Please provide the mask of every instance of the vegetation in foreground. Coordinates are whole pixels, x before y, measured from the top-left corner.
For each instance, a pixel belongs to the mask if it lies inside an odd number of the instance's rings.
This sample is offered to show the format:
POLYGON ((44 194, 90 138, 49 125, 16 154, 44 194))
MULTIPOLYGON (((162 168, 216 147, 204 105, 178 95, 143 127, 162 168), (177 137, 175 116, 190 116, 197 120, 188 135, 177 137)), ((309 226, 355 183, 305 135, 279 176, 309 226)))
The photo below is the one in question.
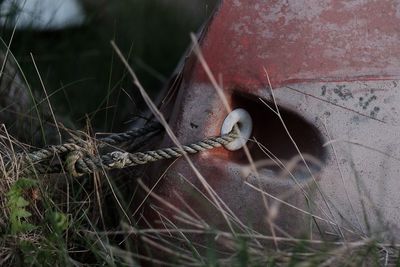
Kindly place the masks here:
MULTIPOLYGON (((139 188, 146 189, 141 180, 145 179, 142 169, 131 169, 121 172, 104 172, 72 179, 68 174, 23 176, 16 161, 13 166, 6 166, 3 159, 0 163, 0 202, 2 213, 0 217, 0 266, 139 266, 143 265, 178 266, 364 266, 400 265, 398 258, 399 250, 395 244, 383 244, 374 239, 345 243, 321 243, 307 239, 279 238, 247 231, 229 232, 211 227, 205 222, 200 222, 190 214, 182 213, 186 223, 178 227, 172 222, 166 221, 164 230, 145 227, 135 198, 139 188), (192 235, 201 235, 206 242, 202 245, 189 240, 192 235), (278 243, 280 250, 270 244, 274 241, 278 243)), ((54 49, 54 35, 43 34, 46 45, 31 42, 39 36, 34 33, 18 34, 11 39, 11 32, 3 30, 3 59, 7 57, 0 85, 1 120, 6 123, 0 128, 0 149, 1 159, 14 158, 17 154, 32 150, 37 146, 56 143, 78 135, 88 147, 94 147, 94 129, 109 132, 124 128, 124 123, 117 118, 127 118, 129 113, 139 115, 143 105, 139 105, 134 109, 117 108, 131 104, 131 100, 121 96, 127 88, 132 88, 122 66, 116 60, 108 43, 110 37, 89 27, 83 33, 72 30, 61 38, 54 49), (77 39, 72 47, 67 41, 71 36, 77 39), (91 43, 85 39, 88 35, 93 37, 91 43), (83 88, 91 88, 85 91, 86 96, 82 97, 83 88), (71 69, 78 61, 79 68, 71 69), (43 78, 45 89, 41 83, 39 77, 43 78), (104 68, 93 69, 96 64, 104 68), (49 49, 52 53, 42 54, 49 49), (98 40, 106 40, 106 45, 98 40), (79 77, 76 73, 86 73, 79 77), (104 90, 93 90, 100 87, 104 90)), ((159 87, 178 59, 164 61, 165 67, 159 66, 160 71, 153 71, 157 60, 150 59, 146 65, 139 57, 131 59, 148 88, 159 87)), ((130 51, 149 53, 146 48, 149 44, 134 44, 129 41, 122 42, 128 55, 130 51)), ((170 55, 174 48, 165 45, 159 56, 170 55)), ((154 36, 154 29, 142 26, 143 31, 154 36)), ((115 32, 116 38, 126 38, 126 34, 115 32)), ((149 7, 144 4, 141 14, 149 7)), ((158 40, 149 41, 153 46, 158 40)), ((138 97, 132 97, 136 104, 138 97)), ((179 53, 185 46, 184 41, 179 53)))

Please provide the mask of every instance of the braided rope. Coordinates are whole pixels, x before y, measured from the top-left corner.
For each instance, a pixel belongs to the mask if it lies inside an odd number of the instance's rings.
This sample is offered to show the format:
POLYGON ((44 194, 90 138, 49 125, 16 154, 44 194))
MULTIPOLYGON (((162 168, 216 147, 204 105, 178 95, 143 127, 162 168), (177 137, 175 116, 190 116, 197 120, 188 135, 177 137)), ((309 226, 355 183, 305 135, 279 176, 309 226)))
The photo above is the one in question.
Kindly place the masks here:
MULTIPOLYGON (((115 151, 101 155, 94 155, 83 147, 72 143, 68 143, 56 146, 52 146, 27 154, 24 161, 22 172, 28 175, 33 174, 37 175, 40 174, 61 173, 66 170, 71 176, 76 177, 104 170, 119 169, 145 164, 165 159, 179 158, 185 154, 194 154, 215 148, 221 147, 226 145, 238 138, 238 134, 233 132, 219 136, 206 138, 198 142, 186 145, 142 152, 130 153, 122 151, 115 151), (60 156, 66 153, 65 161, 57 164, 51 164, 48 160, 57 155, 60 156)), ((117 144, 121 142, 126 142, 131 136, 139 137, 140 133, 144 135, 160 130, 160 125, 151 124, 151 126, 121 134, 114 134, 103 139, 108 143, 117 144)))
MULTIPOLYGON (((152 122, 142 128, 136 129, 121 133, 116 133, 100 139, 98 140, 104 144, 100 144, 100 146, 105 144, 115 146, 129 141, 130 142, 139 137, 152 133, 159 132, 162 128, 161 124, 157 122, 152 122)), ((82 150, 83 146, 82 142, 75 141, 76 143, 69 142, 64 144, 50 146, 46 148, 31 152, 26 155, 26 160, 34 163, 42 161, 47 160, 57 155, 68 153, 78 150, 82 150)))
POLYGON ((98 157, 87 155, 84 157, 76 160, 75 169, 68 169, 69 173, 77 173, 80 175, 86 173, 93 173, 100 170, 122 169, 123 168, 146 164, 152 162, 165 159, 179 158, 185 154, 194 154, 215 148, 221 147, 228 144, 233 141, 239 136, 235 133, 232 132, 225 135, 214 137, 210 137, 195 143, 178 147, 173 147, 143 152, 130 153, 126 152, 116 151, 98 157))
POLYGON ((72 143, 65 143, 65 144, 50 146, 46 148, 42 149, 29 153, 25 156, 27 161, 38 162, 46 160, 53 157, 58 154, 61 154, 78 150, 82 150, 82 147, 76 144, 72 143))
POLYGON ((153 132, 158 132, 162 130, 163 129, 161 124, 157 122, 152 122, 142 128, 132 130, 121 133, 115 133, 103 138, 98 139, 100 140, 100 141, 109 145, 115 146, 121 144, 121 143, 130 142, 135 139, 153 132))

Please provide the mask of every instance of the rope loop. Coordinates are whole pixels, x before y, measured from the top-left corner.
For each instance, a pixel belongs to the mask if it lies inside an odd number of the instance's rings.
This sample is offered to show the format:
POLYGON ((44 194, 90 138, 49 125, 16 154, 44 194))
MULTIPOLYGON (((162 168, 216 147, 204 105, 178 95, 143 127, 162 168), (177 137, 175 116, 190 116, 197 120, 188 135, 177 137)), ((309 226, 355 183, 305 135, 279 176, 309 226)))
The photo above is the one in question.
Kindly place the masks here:
POLYGON ((78 173, 76 169, 76 164, 80 158, 81 159, 83 157, 83 153, 80 150, 76 150, 69 153, 68 154, 65 161, 65 166, 68 173, 70 175, 73 177, 79 177, 84 175, 84 173, 78 173))
POLYGON ((222 135, 234 132, 238 133, 238 138, 226 145, 225 146, 226 149, 233 151, 240 149, 244 146, 250 137, 252 132, 253 126, 252 119, 249 113, 245 109, 241 108, 237 108, 230 113, 228 115, 225 119, 221 128, 221 133, 222 135))
MULTIPOLYGON (((118 169, 140 165, 165 159, 179 158, 186 154, 193 154, 219 147, 228 145, 241 137, 234 128, 227 133, 219 136, 209 137, 194 143, 177 147, 170 147, 148 151, 131 153, 120 150, 98 155, 93 154, 82 146, 72 143, 67 143, 42 149, 29 153, 24 160, 24 167, 27 174, 33 171, 38 174, 60 173, 64 169, 73 177, 79 177, 83 175, 105 170, 118 169), (60 155, 59 159, 65 158, 65 161, 52 164, 52 160, 56 155, 60 155)), ((103 140, 110 144, 114 144, 126 142, 130 138, 134 138, 139 137, 140 133, 146 135, 146 138, 151 138, 146 134, 159 130, 159 125, 152 124, 144 129, 138 129, 123 133, 113 135, 103 140)))
POLYGON ((113 168, 121 169, 124 168, 129 160, 129 153, 125 152, 115 151, 113 152, 110 153, 110 154, 112 161, 112 162, 108 164, 108 167, 113 168))

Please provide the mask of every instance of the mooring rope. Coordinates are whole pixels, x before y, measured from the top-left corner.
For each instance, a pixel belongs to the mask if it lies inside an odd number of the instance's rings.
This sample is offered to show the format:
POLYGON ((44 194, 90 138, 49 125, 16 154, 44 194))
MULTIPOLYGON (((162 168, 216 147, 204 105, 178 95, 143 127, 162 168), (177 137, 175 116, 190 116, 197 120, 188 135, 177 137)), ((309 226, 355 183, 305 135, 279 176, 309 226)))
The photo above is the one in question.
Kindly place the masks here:
MULTIPOLYGON (((130 142, 139 137, 145 136, 150 133, 157 132, 161 131, 163 129, 161 124, 157 122, 152 122, 147 125, 141 128, 131 130, 121 133, 114 133, 106 137, 98 139, 100 142, 100 146, 104 146, 106 144, 112 146, 116 146, 126 142, 130 142)), ((70 142, 59 145, 55 145, 51 146, 35 151, 31 152, 26 155, 28 160, 30 160, 33 162, 37 162, 45 160, 52 158, 57 155, 74 151, 81 150, 83 146, 77 144, 82 143, 77 140, 72 140, 76 142, 74 143, 70 142)))
MULTIPOLYGON (((82 145, 78 145, 74 143, 68 143, 49 147, 25 154, 22 163, 22 172, 26 175, 31 175, 59 173, 66 172, 74 177, 106 170, 119 169, 145 164, 165 159, 179 158, 185 154, 194 154, 226 145, 238 138, 238 134, 233 132, 219 136, 206 138, 198 142, 178 147, 172 147, 142 152, 131 153, 124 151, 114 151, 101 155, 97 155, 87 149, 82 145), (56 155, 62 161, 57 164, 53 164, 49 161, 55 158, 56 155)), ((125 142, 130 141, 135 138, 143 136, 160 130, 161 125, 157 123, 153 123, 148 126, 143 128, 119 134, 114 134, 99 140, 105 143, 115 145, 125 142)), ((8 165, 13 167, 13 164, 8 165)))
POLYGON ((163 128, 161 124, 157 122, 150 122, 144 127, 137 129, 135 129, 121 133, 115 133, 103 138, 100 138, 99 141, 106 144, 113 146, 119 145, 119 144, 127 142, 131 142, 135 139, 153 132, 158 132, 162 130, 163 128))
POLYGON ((131 153, 119 151, 116 151, 97 157, 93 155, 79 155, 79 152, 74 152, 67 156, 67 170, 71 175, 80 176, 87 173, 92 173, 103 170, 120 169, 149 163, 165 159, 179 158, 185 154, 194 154, 222 146, 228 144, 237 138, 237 134, 230 133, 228 134, 204 139, 198 142, 187 145, 184 145, 180 147, 171 147, 157 150, 153 150, 142 152, 131 153))

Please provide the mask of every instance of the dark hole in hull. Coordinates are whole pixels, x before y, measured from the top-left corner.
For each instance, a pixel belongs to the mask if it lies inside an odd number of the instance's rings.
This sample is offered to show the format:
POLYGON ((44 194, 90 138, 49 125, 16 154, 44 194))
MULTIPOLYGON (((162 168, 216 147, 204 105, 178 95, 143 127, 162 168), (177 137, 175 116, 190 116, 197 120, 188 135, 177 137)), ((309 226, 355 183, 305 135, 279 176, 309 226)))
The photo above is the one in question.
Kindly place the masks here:
MULTIPOLYGON (((255 162, 262 160, 271 159, 265 152, 267 150, 286 165, 291 160, 297 159, 299 163, 294 171, 296 175, 305 178, 310 176, 309 172, 304 164, 296 147, 291 140, 281 121, 258 97, 240 93, 235 93, 233 97, 233 108, 243 108, 249 112, 253 121, 253 130, 252 135, 264 148, 264 152, 257 143, 251 140, 247 143, 252 157, 255 162)), ((318 129, 300 115, 279 106, 281 116, 289 132, 301 153, 306 159, 307 164, 313 172, 320 170, 326 157, 326 152, 323 146, 324 141, 321 134, 318 129)), ((232 153, 232 160, 241 164, 247 164, 248 160, 243 149, 239 151, 232 153)), ((266 167, 276 172, 282 171, 282 167, 275 165, 266 167)), ((264 100, 270 107, 275 108, 274 104, 269 101, 264 100)))

